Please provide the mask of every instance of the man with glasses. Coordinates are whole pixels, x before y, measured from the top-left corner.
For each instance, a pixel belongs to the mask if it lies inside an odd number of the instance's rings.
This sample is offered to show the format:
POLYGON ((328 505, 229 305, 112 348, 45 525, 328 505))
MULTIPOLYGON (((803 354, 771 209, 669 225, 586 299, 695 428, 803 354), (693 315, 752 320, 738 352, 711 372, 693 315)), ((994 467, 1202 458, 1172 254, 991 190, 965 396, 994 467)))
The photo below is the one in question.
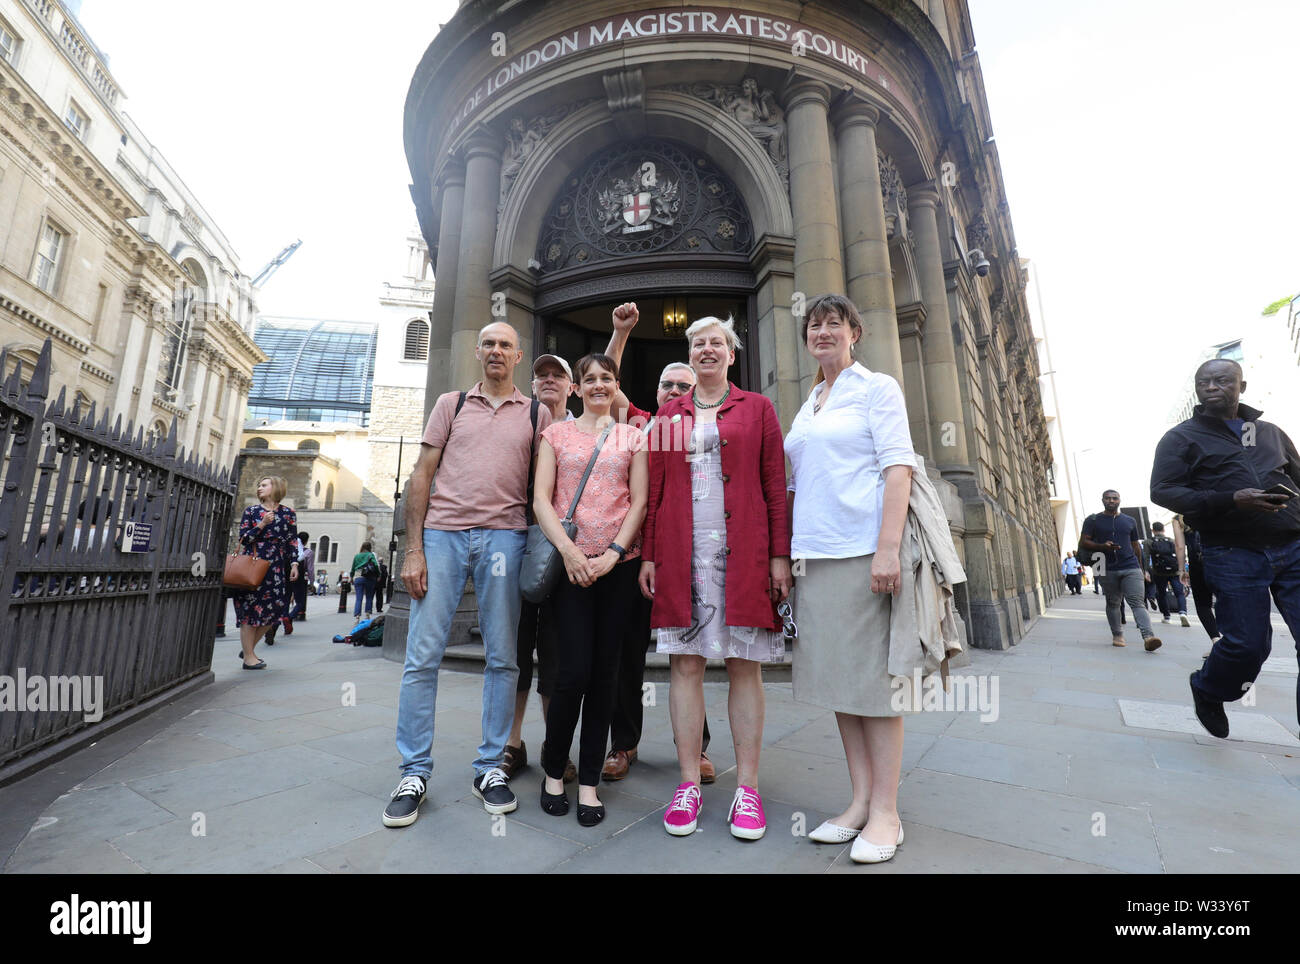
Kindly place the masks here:
MULTIPOLYGON (((602 773, 604 781, 616 781, 624 778, 635 760, 643 723, 643 698, 645 663, 650 636, 651 603, 638 593, 636 618, 630 620, 620 656, 611 729, 611 750, 606 759, 602 773)), ((657 384, 656 407, 693 390, 696 380, 694 371, 687 363, 671 363, 663 369, 657 384)), ((605 352, 621 366, 622 356, 631 332, 640 317, 635 303, 628 302, 614 309, 612 319, 614 334, 605 352)), ((621 390, 612 405, 615 418, 641 428, 648 436, 655 416, 632 404, 621 390)), ((717 771, 705 752, 711 739, 706 718, 704 723, 700 767, 702 785, 714 782, 717 771)))

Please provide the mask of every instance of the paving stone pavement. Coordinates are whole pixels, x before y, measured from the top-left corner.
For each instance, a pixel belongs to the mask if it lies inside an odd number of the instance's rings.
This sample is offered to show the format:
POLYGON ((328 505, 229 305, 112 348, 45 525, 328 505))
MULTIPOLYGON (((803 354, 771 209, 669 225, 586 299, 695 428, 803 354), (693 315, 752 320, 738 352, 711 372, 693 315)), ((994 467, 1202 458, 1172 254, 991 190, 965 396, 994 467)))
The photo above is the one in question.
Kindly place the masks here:
POLYGON ((664 806, 678 780, 668 714, 667 684, 656 684, 637 763, 625 781, 601 787, 608 818, 595 829, 543 814, 538 804, 543 726, 537 698, 531 700, 525 734, 531 765, 513 783, 521 806, 509 816, 493 818, 470 793, 471 761, 480 738, 481 676, 444 670, 439 687, 433 775, 419 821, 404 830, 384 829, 379 818, 398 777, 394 732, 401 667, 372 650, 329 643, 353 621, 318 606, 293 635, 261 648, 270 668, 254 674, 241 671, 234 637, 216 641, 215 683, 0 791, 0 865, 6 873, 692 872, 913 873, 1295 872, 1300 859, 1300 741, 1296 741, 1294 642, 1275 613, 1274 654, 1257 684, 1255 705, 1232 708, 1233 737, 1220 741, 1189 725, 1188 673, 1198 666, 1209 642, 1201 627, 1156 624, 1165 646, 1146 654, 1131 623, 1128 648, 1111 647, 1100 597, 1061 597, 1012 651, 971 653, 969 694, 997 700, 971 709, 925 711, 906 720, 900 807, 907 838, 892 862, 868 868, 850 863, 848 846, 816 845, 801 835, 848 803, 849 783, 833 714, 792 701, 789 682, 768 682, 761 785, 769 833, 758 843, 733 840, 723 822, 736 783, 723 683, 705 683, 718 782, 704 789, 700 830, 690 839, 671 838, 661 829, 664 806))

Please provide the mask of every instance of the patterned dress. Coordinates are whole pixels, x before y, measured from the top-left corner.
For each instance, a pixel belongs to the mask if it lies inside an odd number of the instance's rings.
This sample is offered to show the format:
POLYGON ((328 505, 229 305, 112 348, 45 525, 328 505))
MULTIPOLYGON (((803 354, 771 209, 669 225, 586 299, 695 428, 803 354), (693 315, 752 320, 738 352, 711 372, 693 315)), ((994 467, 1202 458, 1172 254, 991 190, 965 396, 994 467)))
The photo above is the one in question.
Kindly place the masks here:
POLYGON ((657 653, 697 655, 714 659, 738 658, 762 662, 785 662, 784 635, 768 628, 731 626, 725 624, 726 528, 719 435, 715 424, 697 423, 692 432, 687 459, 691 463, 693 526, 693 542, 691 566, 691 627, 660 628, 657 633, 657 653))
POLYGON ((296 515, 294 510, 282 504, 275 510, 275 520, 260 531, 256 525, 266 510, 260 503, 245 508, 240 525, 241 552, 271 562, 265 577, 259 589, 233 592, 233 599, 236 616, 236 626, 247 624, 254 626, 272 625, 286 614, 291 596, 288 578, 291 564, 296 557, 295 548, 297 541, 296 515))

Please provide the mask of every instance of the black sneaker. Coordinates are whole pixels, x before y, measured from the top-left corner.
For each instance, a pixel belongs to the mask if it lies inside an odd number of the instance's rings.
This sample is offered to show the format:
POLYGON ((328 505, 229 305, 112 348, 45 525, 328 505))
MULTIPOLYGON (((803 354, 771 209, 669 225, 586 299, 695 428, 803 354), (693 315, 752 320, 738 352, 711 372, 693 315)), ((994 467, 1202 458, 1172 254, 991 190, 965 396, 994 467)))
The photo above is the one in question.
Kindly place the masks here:
POLYGON ((405 776, 391 795, 392 800, 385 810, 383 816, 383 824, 388 827, 403 827, 414 823, 418 816, 418 810, 425 797, 426 783, 424 779, 418 776, 405 776))
POLYGON ((518 805, 515 795, 509 788, 507 778, 501 768, 493 767, 473 780, 472 793, 481 800, 487 813, 502 814, 515 811, 518 805))
POLYGON ((1200 723, 1210 735, 1223 739, 1229 735, 1229 724, 1222 702, 1218 702, 1203 696, 1197 689, 1189 676, 1189 683, 1193 696, 1195 713, 1200 723))

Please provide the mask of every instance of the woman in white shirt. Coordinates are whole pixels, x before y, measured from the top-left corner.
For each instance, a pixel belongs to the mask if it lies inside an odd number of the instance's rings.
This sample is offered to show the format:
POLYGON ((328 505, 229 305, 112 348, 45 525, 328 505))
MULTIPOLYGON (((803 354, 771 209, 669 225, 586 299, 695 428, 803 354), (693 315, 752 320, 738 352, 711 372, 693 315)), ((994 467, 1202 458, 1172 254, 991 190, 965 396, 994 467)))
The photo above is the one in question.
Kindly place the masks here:
POLYGON ((843 844, 853 839, 852 860, 871 863, 891 859, 904 836, 896 805, 903 743, 903 721, 888 670, 890 603, 904 589, 900 551, 915 460, 902 389, 890 375, 872 372, 854 360, 853 347, 864 332, 857 308, 843 296, 823 295, 809 304, 802 325, 803 341, 820 368, 813 390, 793 421, 784 447, 792 465, 793 557, 805 561, 794 591, 800 634, 794 647, 793 690, 795 699, 835 710, 854 794, 849 808, 811 833, 813 841, 843 844))

